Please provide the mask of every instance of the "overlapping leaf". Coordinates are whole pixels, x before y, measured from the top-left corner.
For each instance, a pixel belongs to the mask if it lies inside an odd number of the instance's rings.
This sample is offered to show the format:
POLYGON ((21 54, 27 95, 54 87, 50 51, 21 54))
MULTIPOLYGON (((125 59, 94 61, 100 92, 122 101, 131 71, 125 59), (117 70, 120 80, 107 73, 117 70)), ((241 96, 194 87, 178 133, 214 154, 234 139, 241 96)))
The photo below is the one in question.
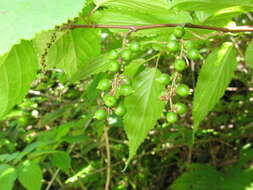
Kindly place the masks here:
POLYGON ((231 80, 233 76, 237 61, 236 60, 236 51, 231 43, 224 43, 221 48, 216 50, 210 54, 201 69, 198 80, 194 95, 193 108, 193 117, 195 129, 197 129, 200 123, 205 117, 213 108, 219 100, 223 95, 231 80))
POLYGON ((156 69, 147 68, 138 75, 134 81, 133 87, 135 91, 133 95, 130 96, 125 99, 125 105, 127 110, 127 114, 124 118, 124 127, 128 137, 129 141, 129 161, 135 155, 138 148, 147 136, 149 131, 154 127, 157 121, 160 117, 164 107, 165 103, 160 100, 159 96, 164 88, 165 87, 160 84, 154 79, 161 73, 156 69))
POLYGON ((22 41, 22 43, 13 47, 11 51, 1 57, 0 58, 0 117, 1 117, 10 110, 13 106, 22 101, 24 97, 28 91, 30 87, 31 82, 35 79, 38 66, 38 61, 34 50, 31 42, 27 41, 22 41))
POLYGON ((80 11, 81 11, 86 0, 77 0, 73 1, 65 0, 56 0, 52 1, 48 0, 39 0, 41 1, 28 0, 24 1, 16 0, 8 1, 10 0, 0 0, 0 24, 1 22, 0 31, 1 34, 0 39, 0 55, 4 53, 9 50, 12 46, 16 44, 22 39, 29 39, 33 38, 35 34, 43 30, 52 29, 55 25, 59 25, 65 22, 69 19, 76 17, 80 11))
POLYGON ((12 166, 5 164, 1 164, 0 167, 0 189, 3 190, 11 190, 17 177, 17 175, 15 170, 12 166))
POLYGON ((52 47, 49 51, 48 58, 47 62, 49 67, 55 67, 63 69, 67 74, 70 77, 78 71, 80 67, 84 67, 90 60, 90 59, 99 55, 100 53, 100 36, 98 30, 90 29, 76 29, 78 30, 71 31, 64 35, 59 39, 57 41, 52 47))

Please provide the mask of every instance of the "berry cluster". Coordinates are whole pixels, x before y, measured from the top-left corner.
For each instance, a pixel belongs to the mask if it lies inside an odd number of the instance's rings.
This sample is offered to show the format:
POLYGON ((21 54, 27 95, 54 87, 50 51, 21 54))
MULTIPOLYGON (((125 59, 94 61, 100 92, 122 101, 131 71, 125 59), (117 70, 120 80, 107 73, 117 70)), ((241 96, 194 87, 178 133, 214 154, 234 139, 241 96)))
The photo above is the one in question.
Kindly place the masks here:
POLYGON ((138 42, 132 42, 128 47, 121 50, 114 50, 110 52, 108 57, 109 61, 109 65, 107 76, 108 77, 103 79, 98 82, 97 89, 101 91, 101 98, 102 102, 101 107, 103 107, 95 112, 94 118, 98 120, 102 120, 106 119, 110 115, 115 115, 118 117, 122 117, 126 114, 126 109, 123 104, 124 97, 131 95, 134 91, 132 87, 132 82, 130 78, 122 74, 124 70, 125 64, 132 59, 134 53, 138 52, 140 50, 140 46, 138 42))
POLYGON ((182 39, 185 34, 185 30, 182 26, 175 27, 174 33, 170 37, 167 46, 169 53, 173 54, 175 58, 174 62, 172 66, 172 75, 170 76, 164 73, 156 79, 160 83, 167 86, 166 92, 161 96, 161 99, 170 102, 170 106, 169 110, 166 115, 167 122, 171 124, 177 122, 179 118, 178 116, 184 115, 187 111, 187 105, 177 99, 185 97, 191 94, 190 87, 186 84, 182 83, 181 73, 185 70, 189 64, 190 60, 192 61, 196 61, 200 59, 201 55, 198 49, 197 49, 192 41, 185 41, 182 39), (177 101, 173 104, 174 96, 177 101))

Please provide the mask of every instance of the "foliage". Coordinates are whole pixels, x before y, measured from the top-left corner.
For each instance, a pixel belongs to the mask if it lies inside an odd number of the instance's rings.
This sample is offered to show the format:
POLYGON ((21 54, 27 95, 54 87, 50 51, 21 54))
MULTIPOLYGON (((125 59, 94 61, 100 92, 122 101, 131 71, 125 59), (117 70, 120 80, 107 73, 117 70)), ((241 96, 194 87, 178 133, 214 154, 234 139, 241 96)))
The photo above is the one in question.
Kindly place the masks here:
POLYGON ((252 116, 252 76, 253 54, 252 27, 245 25, 253 25, 253 0, 232 1, 226 0, 215 2, 208 0, 115 0, 37 1, 10 1, 2 0, 0 4, 1 37, 0 58, 0 190, 81 189, 103 189, 121 190, 132 189, 205 190, 211 188, 215 190, 253 190, 252 165, 253 152, 252 147, 252 116), (237 29, 242 32, 221 32, 219 27, 237 29))

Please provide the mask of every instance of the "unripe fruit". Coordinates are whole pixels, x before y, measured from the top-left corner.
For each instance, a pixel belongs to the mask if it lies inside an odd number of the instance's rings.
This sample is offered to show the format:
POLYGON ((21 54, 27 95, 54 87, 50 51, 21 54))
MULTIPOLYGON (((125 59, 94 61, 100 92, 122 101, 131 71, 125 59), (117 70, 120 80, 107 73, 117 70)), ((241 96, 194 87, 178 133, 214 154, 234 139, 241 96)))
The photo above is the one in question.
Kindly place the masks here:
POLYGON ((129 61, 131 58, 131 51, 126 49, 127 50, 122 51, 121 55, 122 59, 122 60, 127 61, 129 61))
POLYGON ((114 60, 118 58, 119 56, 119 54, 117 50, 112 50, 109 55, 109 59, 114 60))
POLYGON ((126 113, 126 108, 124 106, 120 105, 114 110, 114 111, 117 116, 124 116, 126 113))
POLYGON ((114 61, 110 63, 109 71, 117 73, 115 72, 118 72, 120 69, 120 64, 118 62, 114 61))
POLYGON ((108 107, 112 107, 116 105, 117 101, 117 100, 114 96, 106 95, 103 97, 104 104, 108 107))
POLYGON ((170 83, 170 76, 167 74, 161 74, 157 79, 156 77, 156 81, 162 84, 167 85, 170 83))
POLYGON ((172 41, 177 40, 177 37, 173 34, 172 33, 169 37, 169 41, 172 41))
POLYGON ((132 84, 131 83, 131 80, 126 76, 125 75, 121 75, 120 78, 122 83, 128 85, 132 84))
POLYGON ((166 116, 166 118, 169 124, 170 123, 175 123, 178 119, 178 117, 176 113, 174 112, 168 112, 166 116))
POLYGON ((129 85, 123 85, 121 86, 120 87, 120 94, 124 96, 126 96, 130 95, 134 92, 133 88, 129 85))
POLYGON ((184 43, 184 48, 187 50, 194 49, 195 47, 195 45, 193 41, 189 40, 185 42, 184 43))
POLYGON ((174 105, 175 109, 176 112, 181 115, 186 113, 187 111, 187 106, 184 104, 179 102, 174 105))
POLYGON ((170 52, 175 52, 179 51, 180 47, 179 42, 175 40, 170 40, 172 41, 169 41, 167 46, 170 52))
POLYGON ((94 115, 94 118, 98 120, 102 120, 106 118, 107 116, 107 112, 105 110, 101 109, 100 109, 96 111, 94 115))
POLYGON ((190 88, 185 84, 180 84, 176 89, 176 93, 180 96, 184 97, 190 95, 190 88))
POLYGON ((194 61, 200 59, 201 56, 200 53, 197 49, 190 49, 187 54, 190 59, 194 61))
POLYGON ((178 38, 182 38, 184 36, 185 32, 185 31, 184 27, 180 26, 177 26, 174 31, 174 35, 178 38))
POLYGON ((130 45, 130 50, 134 52, 138 52, 140 49, 140 44, 137 42, 132 42, 130 45))
POLYGON ((106 90, 110 89, 111 85, 111 83, 109 79, 104 79, 100 80, 98 84, 97 89, 105 91, 106 90))
POLYGON ((185 70, 186 66, 186 64, 184 60, 183 59, 179 59, 175 61, 174 66, 175 70, 180 72, 184 70, 185 70))

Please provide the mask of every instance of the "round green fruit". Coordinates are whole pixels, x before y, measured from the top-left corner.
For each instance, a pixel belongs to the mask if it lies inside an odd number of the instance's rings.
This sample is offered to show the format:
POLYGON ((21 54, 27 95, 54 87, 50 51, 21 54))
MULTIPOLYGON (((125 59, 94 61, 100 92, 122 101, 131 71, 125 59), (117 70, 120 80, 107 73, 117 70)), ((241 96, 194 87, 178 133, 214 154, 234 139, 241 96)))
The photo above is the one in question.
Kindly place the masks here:
POLYGON ((118 58, 119 56, 119 54, 117 50, 112 50, 109 55, 109 59, 114 60, 118 58))
POLYGON ((114 96, 106 95, 103 97, 104 104, 108 107, 112 107, 116 105, 117 101, 117 100, 114 96))
POLYGON ((107 117, 107 113, 104 109, 100 109, 96 111, 94 115, 94 118, 98 120, 102 120, 106 118, 107 117))
POLYGON ((186 65, 186 64, 184 60, 183 59, 179 59, 175 61, 174 66, 175 70, 179 72, 183 71, 184 69, 185 71, 186 65))
POLYGON ((178 120, 178 116, 177 113, 173 112, 168 112, 166 116, 166 118, 169 124, 170 123, 174 123, 178 120))
POLYGON ((173 34, 172 33, 169 37, 169 41, 173 41, 177 40, 177 37, 173 34))
POLYGON ((117 73, 115 72, 118 72, 120 69, 120 64, 118 62, 114 61, 110 63, 109 71, 117 73))
POLYGON ((176 52, 180 50, 180 46, 179 42, 175 40, 170 40, 172 41, 169 41, 167 46, 169 51, 172 52, 176 52))
POLYGON ((134 52, 138 52, 140 49, 140 44, 137 42, 132 42, 130 45, 130 50, 134 52))
POLYGON ((120 105, 117 107, 116 107, 114 111, 117 116, 124 116, 126 113, 126 108, 124 106, 120 105))
POLYGON ((194 49, 195 47, 195 45, 193 41, 189 40, 187 41, 185 41, 184 44, 184 48, 187 50, 194 49))
POLYGON ((187 111, 187 106, 185 104, 178 102, 180 103, 177 103, 174 105, 175 109, 176 112, 181 115, 186 113, 187 111))
POLYGON ((120 87, 120 94, 124 96, 128 96, 132 94, 134 92, 133 88, 129 85, 123 85, 121 86, 120 87))
POLYGON ((185 84, 180 84, 176 89, 176 93, 180 96, 184 97, 190 95, 191 91, 190 93, 190 88, 185 84))
POLYGON ((190 59, 194 61, 195 61, 199 59, 200 59, 201 56, 199 51, 196 49, 190 49, 187 54, 190 59))
POLYGON ((162 74, 157 78, 156 77, 156 81, 162 84, 167 85, 170 83, 170 76, 167 74, 164 73, 162 74))
POLYGON ((123 50, 121 54, 122 60, 127 61, 129 61, 131 58, 131 51, 129 50, 124 50, 124 52, 123 50))
POLYGON ((126 76, 125 75, 121 75, 120 78, 123 84, 130 85, 131 84, 131 80, 126 76))
POLYGON ((174 31, 174 35, 178 38, 182 38, 184 36, 185 32, 185 31, 184 27, 180 26, 177 26, 174 31))
POLYGON ((105 91, 106 90, 110 89, 111 85, 111 81, 108 79, 104 79, 100 80, 97 86, 97 89, 105 91))

